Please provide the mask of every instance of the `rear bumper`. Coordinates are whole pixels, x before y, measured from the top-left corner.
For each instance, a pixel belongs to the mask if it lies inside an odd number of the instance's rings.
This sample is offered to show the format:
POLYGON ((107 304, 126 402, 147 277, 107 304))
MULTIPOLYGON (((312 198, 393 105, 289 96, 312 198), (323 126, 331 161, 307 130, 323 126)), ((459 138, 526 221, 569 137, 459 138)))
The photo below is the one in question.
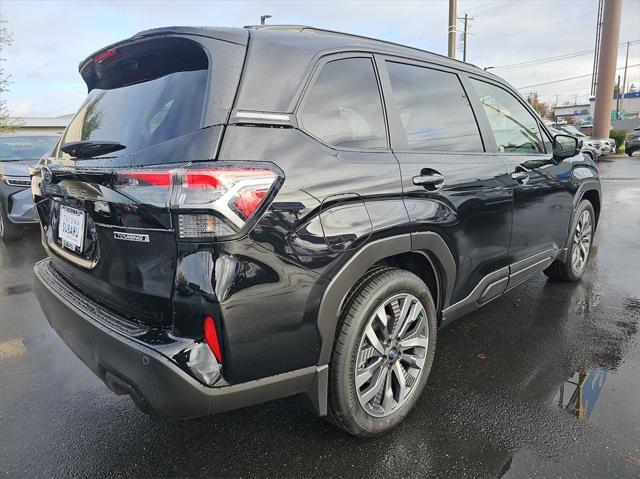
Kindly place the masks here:
POLYGON ((326 398, 327 368, 314 366, 266 378, 235 385, 217 387, 208 387, 198 382, 157 349, 125 335, 104 324, 88 314, 70 299, 63 297, 51 283, 51 276, 46 269, 51 267, 50 260, 44 259, 34 266, 35 279, 34 290, 46 318, 51 326, 75 354, 111 389, 118 394, 129 394, 143 411, 171 418, 187 418, 214 414, 299 393, 307 393, 313 407, 319 415, 326 413, 326 398))

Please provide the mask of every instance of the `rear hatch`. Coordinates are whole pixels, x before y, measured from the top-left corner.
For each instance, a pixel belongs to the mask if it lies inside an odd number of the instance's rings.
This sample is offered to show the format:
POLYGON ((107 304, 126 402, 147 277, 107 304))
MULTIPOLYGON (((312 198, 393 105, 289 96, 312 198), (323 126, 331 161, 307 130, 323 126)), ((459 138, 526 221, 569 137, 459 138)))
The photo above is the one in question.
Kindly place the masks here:
POLYGON ((44 234, 43 241, 59 274, 89 297, 124 316, 154 326, 168 325, 171 321, 171 302, 178 253, 177 206, 194 201, 194 193, 203 193, 213 180, 204 180, 192 171, 213 171, 219 143, 238 83, 246 45, 225 40, 155 31, 152 35, 137 37, 99 52, 81 64, 80 71, 89 89, 88 96, 64 133, 51 158, 44 160, 33 171, 32 188, 44 234), (106 142, 119 145, 115 148, 103 148, 106 142), (73 149, 64 146, 73 143, 81 146, 73 149))

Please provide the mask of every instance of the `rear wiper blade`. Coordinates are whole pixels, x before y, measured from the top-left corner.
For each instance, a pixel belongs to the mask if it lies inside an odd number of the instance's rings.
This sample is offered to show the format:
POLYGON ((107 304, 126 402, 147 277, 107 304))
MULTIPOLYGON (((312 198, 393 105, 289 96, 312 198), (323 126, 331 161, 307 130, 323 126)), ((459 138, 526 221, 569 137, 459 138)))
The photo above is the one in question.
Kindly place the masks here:
POLYGON ((80 159, 85 158, 90 158, 118 151, 126 148, 126 146, 117 142, 94 140, 84 140, 86 141, 69 142, 64 144, 61 148, 63 152, 68 154, 73 157, 80 159))

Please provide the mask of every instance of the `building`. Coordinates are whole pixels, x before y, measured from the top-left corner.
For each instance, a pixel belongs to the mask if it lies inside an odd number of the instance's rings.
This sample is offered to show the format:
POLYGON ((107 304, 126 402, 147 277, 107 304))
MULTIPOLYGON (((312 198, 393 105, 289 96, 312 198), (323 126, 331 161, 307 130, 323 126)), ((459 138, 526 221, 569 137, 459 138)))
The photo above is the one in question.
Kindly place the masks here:
MULTIPOLYGON (((640 118, 640 92, 626 92, 623 98, 620 96, 620 117, 625 119, 640 118)), ((615 119, 616 104, 619 96, 619 94, 615 94, 613 97, 611 116, 612 119, 615 119)), ((590 104, 590 116, 593 116, 595 105, 595 97, 589 98, 590 104)))
POLYGON ((555 116, 557 117, 557 121, 562 120, 568 121, 566 120, 572 119, 574 123, 580 120, 585 120, 592 115, 589 102, 585 104, 580 104, 564 106, 559 106, 555 107, 555 116))
POLYGON ((14 133, 62 133, 70 121, 73 117, 73 114, 69 114, 57 117, 15 117, 10 120, 20 125, 14 133))

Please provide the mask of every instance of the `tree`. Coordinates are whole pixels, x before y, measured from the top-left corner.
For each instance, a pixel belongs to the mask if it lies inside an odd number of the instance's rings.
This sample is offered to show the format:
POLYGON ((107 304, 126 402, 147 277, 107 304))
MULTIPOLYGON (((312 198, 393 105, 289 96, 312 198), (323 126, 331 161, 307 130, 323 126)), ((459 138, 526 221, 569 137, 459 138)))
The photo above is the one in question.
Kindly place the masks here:
POLYGON ((5 26, 6 21, 0 19, 0 133, 5 133, 12 132, 21 125, 10 117, 6 101, 3 97, 4 93, 8 91, 8 86, 10 83, 10 76, 6 75, 3 64, 6 60, 3 55, 5 48, 11 44, 12 40, 12 36, 5 26))

